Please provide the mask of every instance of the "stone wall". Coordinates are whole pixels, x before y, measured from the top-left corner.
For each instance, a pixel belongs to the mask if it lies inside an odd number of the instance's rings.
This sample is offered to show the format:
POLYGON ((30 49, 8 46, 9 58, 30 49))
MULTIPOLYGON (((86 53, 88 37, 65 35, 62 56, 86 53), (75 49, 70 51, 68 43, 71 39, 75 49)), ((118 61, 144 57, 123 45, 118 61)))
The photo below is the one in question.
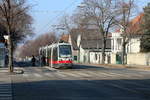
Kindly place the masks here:
POLYGON ((116 64, 116 55, 117 54, 113 53, 111 55, 111 64, 116 64))
POLYGON ((150 53, 134 53, 132 54, 128 54, 127 57, 127 64, 132 65, 150 65, 150 53))

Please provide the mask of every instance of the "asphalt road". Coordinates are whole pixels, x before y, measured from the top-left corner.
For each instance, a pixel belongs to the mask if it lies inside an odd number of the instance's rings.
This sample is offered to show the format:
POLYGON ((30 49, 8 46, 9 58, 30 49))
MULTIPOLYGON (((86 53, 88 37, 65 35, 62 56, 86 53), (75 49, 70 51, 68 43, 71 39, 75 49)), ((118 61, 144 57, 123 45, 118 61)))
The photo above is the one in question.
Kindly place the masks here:
POLYGON ((24 67, 25 74, 12 75, 11 77, 12 81, 13 96, 13 100, 150 100, 150 71, 129 70, 129 69, 120 68, 114 69, 116 68, 106 68, 93 66, 89 66, 77 65, 79 66, 74 66, 74 68, 72 69, 68 69, 50 70, 46 68, 40 67, 24 67))

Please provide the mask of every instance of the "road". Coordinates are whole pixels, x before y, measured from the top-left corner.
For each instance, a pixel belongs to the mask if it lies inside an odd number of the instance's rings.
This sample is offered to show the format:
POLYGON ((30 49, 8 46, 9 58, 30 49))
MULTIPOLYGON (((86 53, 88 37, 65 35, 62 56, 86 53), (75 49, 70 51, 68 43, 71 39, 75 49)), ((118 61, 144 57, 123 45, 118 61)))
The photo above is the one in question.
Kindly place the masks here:
POLYGON ((73 69, 68 69, 50 70, 44 67, 24 67, 24 69, 25 73, 23 74, 12 75, 11 77, 12 81, 12 86, 13 100, 150 100, 150 71, 143 71, 130 69, 118 68, 105 68, 101 67, 91 66, 76 65, 73 69))

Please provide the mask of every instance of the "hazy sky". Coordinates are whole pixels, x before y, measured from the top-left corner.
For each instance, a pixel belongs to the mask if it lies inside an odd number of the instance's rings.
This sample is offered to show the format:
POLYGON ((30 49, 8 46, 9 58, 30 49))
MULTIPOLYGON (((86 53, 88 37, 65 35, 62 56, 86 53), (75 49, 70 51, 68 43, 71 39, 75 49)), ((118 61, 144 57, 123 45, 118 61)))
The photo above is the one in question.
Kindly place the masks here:
MULTIPOLYGON (((51 24, 52 25, 56 24, 56 23, 64 13, 72 13, 75 9, 80 3, 83 0, 28 0, 29 2, 29 4, 33 5, 32 9, 31 14, 33 17, 34 21, 33 25, 34 31, 36 34, 40 34, 50 31, 51 24)), ((150 0, 135 0, 140 9, 140 12, 144 6, 146 6, 149 1, 150 3, 150 0)))
POLYGON ((33 15, 34 22, 33 26, 35 31, 33 31, 37 34, 40 34, 50 31, 51 24, 52 25, 56 24, 56 23, 61 17, 62 15, 63 17, 64 13, 72 13, 76 7, 78 5, 79 5, 82 0, 29 0, 31 5, 33 5, 31 13, 32 17, 33 15))

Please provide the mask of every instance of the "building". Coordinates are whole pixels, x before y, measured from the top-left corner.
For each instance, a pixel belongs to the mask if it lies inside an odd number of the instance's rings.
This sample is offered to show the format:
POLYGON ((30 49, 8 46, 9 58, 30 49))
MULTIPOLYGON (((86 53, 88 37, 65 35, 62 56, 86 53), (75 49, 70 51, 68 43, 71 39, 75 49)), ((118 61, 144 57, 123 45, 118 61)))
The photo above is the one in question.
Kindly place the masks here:
MULTIPOLYGON (((138 64, 136 65, 149 65, 150 61, 149 58, 150 58, 150 54, 145 54, 140 52, 141 39, 143 34, 141 31, 142 30, 140 25, 142 24, 142 18, 144 15, 143 13, 137 16, 133 19, 131 20, 130 25, 127 30, 127 34, 128 38, 127 37, 126 52, 126 64, 134 65, 138 64)), ((118 29, 114 32, 112 32, 111 43, 112 41, 111 46, 111 52, 112 50, 111 58, 112 58, 111 60, 112 64, 121 64, 122 62, 122 48, 123 50, 122 46, 123 40, 122 34, 123 36, 123 29, 118 29)))
MULTIPOLYGON (((73 47, 73 51, 74 61, 80 63, 92 63, 96 64, 101 63, 102 55, 102 44, 101 33, 100 35, 97 29, 81 29, 83 30, 76 29, 72 29, 68 37, 68 41, 73 47)), ((111 59, 110 61, 111 47, 111 40, 109 37, 106 42, 107 46, 106 44, 106 63, 110 63, 111 59)), ((65 41, 66 40, 65 37, 67 37, 65 34, 61 39, 65 41)))

